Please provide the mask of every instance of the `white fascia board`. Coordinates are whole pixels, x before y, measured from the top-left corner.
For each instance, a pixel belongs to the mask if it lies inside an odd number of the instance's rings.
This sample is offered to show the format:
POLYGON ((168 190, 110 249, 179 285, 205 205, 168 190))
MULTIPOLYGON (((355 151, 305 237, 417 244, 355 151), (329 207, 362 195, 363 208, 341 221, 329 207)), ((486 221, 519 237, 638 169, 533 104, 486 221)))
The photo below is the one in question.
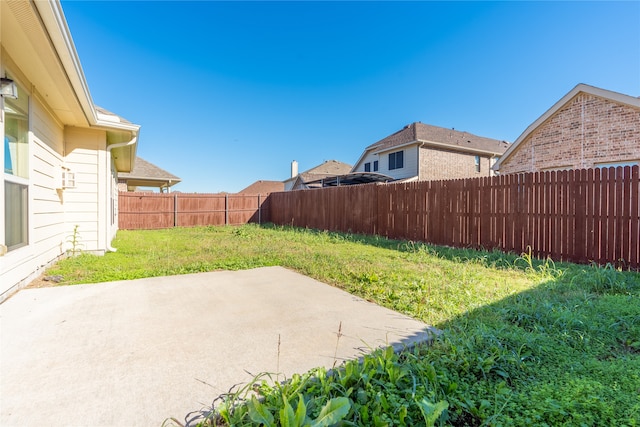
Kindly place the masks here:
POLYGON ((380 154, 388 152, 392 152, 397 151, 409 146, 418 144, 421 142, 419 141, 414 140, 409 142, 384 148, 379 150, 373 151, 372 150, 372 154, 380 154))
POLYGON ((109 131, 128 131, 132 133, 134 137, 139 131, 140 125, 129 123, 115 123, 110 121, 100 120, 96 120, 95 127, 97 127, 109 131))
POLYGON ((462 147, 444 143, 426 140, 418 140, 387 148, 374 152, 374 154, 381 154, 383 153, 397 151, 413 145, 417 145, 421 147, 426 146, 430 146, 445 149, 451 151, 457 151, 470 153, 475 154, 481 154, 493 156, 500 156, 500 153, 484 150, 473 148, 462 147))
POLYGON ((365 150, 361 155, 357 161, 352 168, 350 172, 351 173, 355 172, 360 164, 366 157, 370 150, 366 149, 365 150))
POLYGON ((110 130, 129 131, 135 136, 139 130, 140 126, 135 124, 121 122, 117 116, 113 117, 98 113, 93 102, 89 89, 73 39, 68 26, 59 0, 51 0, 49 1, 37 1, 33 2, 41 18, 58 56, 64 68, 78 100, 90 125, 110 130))
POLYGON ((640 98, 638 98, 580 83, 554 104, 542 115, 529 126, 525 130, 497 161, 492 168, 494 171, 498 171, 502 162, 507 159, 530 134, 558 111, 572 99, 580 93, 584 93, 610 100, 640 109, 640 98))

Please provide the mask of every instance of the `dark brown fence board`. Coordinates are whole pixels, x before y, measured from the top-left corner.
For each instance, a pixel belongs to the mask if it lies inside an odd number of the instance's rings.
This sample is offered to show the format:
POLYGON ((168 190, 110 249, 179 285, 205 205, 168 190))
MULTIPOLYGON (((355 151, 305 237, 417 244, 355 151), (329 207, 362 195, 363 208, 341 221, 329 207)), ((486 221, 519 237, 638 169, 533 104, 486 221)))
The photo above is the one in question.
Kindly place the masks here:
POLYGON ((395 239, 418 240, 435 244, 489 249, 497 248, 518 253, 527 251, 530 245, 533 255, 542 258, 549 256, 553 259, 625 265, 636 269, 640 267, 639 167, 619 169, 599 169, 544 172, 462 180, 382 184, 291 192, 273 193, 269 198, 270 219, 275 223, 341 231, 380 235, 395 239))
POLYGON ((625 211, 626 215, 626 219, 623 223, 623 228, 622 232, 625 237, 626 235, 624 247, 628 248, 624 258, 625 259, 634 259, 634 254, 632 253, 633 239, 632 235, 633 213, 633 172, 631 167, 625 168, 626 185, 623 197, 626 207, 625 211))
POLYGON ((518 253, 527 251, 530 245, 533 256, 580 262, 610 263, 640 269, 640 171, 636 168, 599 169, 508 175, 498 177, 444 181, 362 185, 312 190, 274 193, 270 195, 119 193, 119 224, 121 229, 152 229, 179 226, 241 224, 252 222, 268 222, 336 231, 382 235, 390 238, 429 242, 435 244, 490 249, 495 248, 518 253))
POLYGON ((120 229, 153 229, 168 228, 176 226, 219 225, 237 225, 252 222, 260 223, 269 221, 268 195, 167 193, 150 193, 120 192, 118 203, 118 221, 120 229))
POLYGON ((572 195, 574 202, 575 226, 573 235, 574 243, 574 252, 573 254, 575 262, 585 262, 586 260, 585 240, 588 232, 586 225, 587 218, 586 203, 587 194, 585 182, 586 180, 586 170, 577 170, 574 176, 574 183, 572 195))
POLYGON ((640 168, 635 167, 631 169, 630 202, 630 259, 630 264, 640 266, 640 238, 637 236, 640 236, 640 168))

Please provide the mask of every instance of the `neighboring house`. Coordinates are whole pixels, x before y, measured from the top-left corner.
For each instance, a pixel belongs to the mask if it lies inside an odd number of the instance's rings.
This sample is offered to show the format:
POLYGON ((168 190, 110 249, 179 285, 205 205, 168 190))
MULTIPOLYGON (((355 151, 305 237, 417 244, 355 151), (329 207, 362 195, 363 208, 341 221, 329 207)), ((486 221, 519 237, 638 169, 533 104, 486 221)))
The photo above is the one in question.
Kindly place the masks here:
POLYGON ((284 182, 280 181, 259 180, 253 183, 247 187, 238 192, 240 194, 266 194, 274 192, 279 192, 284 191, 284 182))
POLYGON ((367 147, 353 168, 351 172, 376 172, 390 176, 397 180, 440 180, 488 176, 492 175, 491 167, 499 156, 503 154, 509 145, 507 142, 474 135, 466 132, 434 126, 417 122, 406 126, 401 130, 367 147))
POLYGON ((640 163, 640 99, 630 96, 582 84, 578 84, 525 130, 498 161, 493 168, 501 174, 614 166, 636 165, 640 163))
POLYGON ((0 229, 0 301, 33 279, 50 263, 71 249, 71 238, 77 225, 78 245, 75 249, 101 254, 111 250, 110 244, 116 233, 118 221, 117 173, 130 171, 134 165, 139 127, 94 105, 59 1, 21 1, 0 1, 0 75, 2 82, 0 129, 4 148, 0 153, 0 160, 4 166, 0 188, 0 217, 3 225, 0 229))
POLYGON ((134 168, 129 172, 118 172, 118 187, 120 191, 138 191, 138 187, 148 187, 159 188, 159 192, 169 192, 172 186, 181 182, 180 178, 137 156, 135 160, 134 168))
MULTIPOLYGON (((297 173, 298 165, 296 161, 292 161, 291 172, 291 178, 284 181, 285 191, 312 188, 306 184, 308 183, 318 183, 325 179, 333 178, 339 175, 350 173, 352 166, 336 160, 328 160, 319 165, 301 173, 297 173)), ((320 183, 317 187, 323 187, 320 183)))

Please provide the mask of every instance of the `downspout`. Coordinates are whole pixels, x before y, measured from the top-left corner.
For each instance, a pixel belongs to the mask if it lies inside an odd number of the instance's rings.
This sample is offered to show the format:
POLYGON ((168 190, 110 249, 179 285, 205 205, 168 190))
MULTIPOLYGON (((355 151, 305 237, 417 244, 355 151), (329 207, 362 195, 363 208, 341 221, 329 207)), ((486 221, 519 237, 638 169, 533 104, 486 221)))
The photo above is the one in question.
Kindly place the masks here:
MULTIPOLYGON (((134 145, 137 141, 137 136, 134 135, 130 141, 107 145, 107 152, 110 154, 107 157, 107 169, 111 171, 111 150, 115 148, 119 148, 134 145)), ((108 214, 105 224, 106 252, 116 252, 118 248, 112 248, 109 239, 109 223, 110 219, 108 214)), ((112 195, 112 188, 110 188, 110 198, 112 195)))

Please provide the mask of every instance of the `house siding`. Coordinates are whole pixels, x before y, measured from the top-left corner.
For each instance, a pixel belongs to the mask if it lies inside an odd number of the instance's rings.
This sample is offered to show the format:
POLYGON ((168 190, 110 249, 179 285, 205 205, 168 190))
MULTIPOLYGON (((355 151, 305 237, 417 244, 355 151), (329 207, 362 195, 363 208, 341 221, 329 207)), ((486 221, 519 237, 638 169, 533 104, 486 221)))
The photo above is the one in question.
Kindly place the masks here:
POLYGON ((640 113, 638 109, 590 94, 580 93, 531 133, 500 166, 500 173, 508 173, 531 172, 555 169, 572 169, 596 167, 600 164, 640 161, 640 113))
POLYGON ((102 174, 106 174, 106 136, 104 131, 82 128, 67 128, 65 132, 66 148, 66 166, 75 173, 76 187, 65 190, 66 221, 66 231, 70 236, 77 225, 82 250, 101 254, 105 252, 106 241, 105 237, 106 229, 105 220, 106 216, 104 202, 107 196, 105 178, 101 179, 102 174))
POLYGON ((420 150, 420 180, 440 180, 490 176, 492 175, 491 167, 492 163, 491 157, 480 156, 480 171, 476 171, 475 154, 457 152, 435 149, 428 147, 422 147, 420 150))
POLYGON ((63 198, 59 190, 61 186, 61 176, 63 161, 63 129, 47 111, 45 106, 36 99, 32 99, 32 130, 33 134, 32 147, 33 147, 31 185, 32 214, 31 241, 39 257, 44 257, 43 261, 48 261, 62 254, 65 239, 64 232, 64 213, 63 198))
MULTIPOLYGON (((0 216, 4 223, 0 230, 0 302, 32 280, 68 250, 75 225, 79 226, 81 250, 104 254, 117 228, 116 174, 114 164, 107 149, 107 133, 114 143, 122 141, 135 141, 140 126, 122 120, 114 121, 93 104, 81 69, 76 67, 79 62, 59 2, 16 2, 1 2, 0 19, 4 37, 0 42, 0 75, 11 77, 29 98, 28 110, 29 124, 27 144, 21 144, 20 172, 14 175, 0 174, 0 216), (4 182, 8 180, 28 186, 27 205, 27 221, 27 242, 5 235, 5 206, 16 201, 5 199, 4 182), (64 167, 75 173, 75 188, 63 188, 62 177, 64 167)), ((119 150, 121 167, 125 170, 134 159, 135 148, 119 150)), ((4 98, 0 98, 0 136, 4 145, 4 98)), ((4 149, 0 154, 0 160, 4 160, 4 149)))
MULTIPOLYGON (((361 160, 352 170, 352 172, 366 172, 364 167, 365 163, 371 163, 371 172, 373 172, 373 161, 380 161, 380 157, 378 154, 374 154, 368 151, 367 154, 361 160)), ((383 165, 379 164, 380 169, 375 172, 381 173, 385 173, 380 170, 383 165)), ((386 166, 388 167, 388 163, 386 166)))
POLYGON ((0 302, 4 299, 11 289, 21 286, 36 277, 48 265, 64 253, 65 233, 65 219, 63 201, 56 190, 60 185, 61 173, 63 161, 63 129, 36 96, 30 96, 30 136, 29 149, 30 155, 29 186, 29 245, 10 252, 0 258, 0 302))
POLYGON ((371 172, 374 172, 373 167, 373 161, 379 161, 379 170, 375 172, 389 176, 395 179, 402 179, 414 177, 418 175, 418 149, 417 145, 410 145, 408 146, 393 148, 388 151, 374 154, 369 151, 353 170, 353 172, 365 172, 364 163, 371 162, 371 172), (389 154, 403 150, 403 168, 389 170, 389 154))

